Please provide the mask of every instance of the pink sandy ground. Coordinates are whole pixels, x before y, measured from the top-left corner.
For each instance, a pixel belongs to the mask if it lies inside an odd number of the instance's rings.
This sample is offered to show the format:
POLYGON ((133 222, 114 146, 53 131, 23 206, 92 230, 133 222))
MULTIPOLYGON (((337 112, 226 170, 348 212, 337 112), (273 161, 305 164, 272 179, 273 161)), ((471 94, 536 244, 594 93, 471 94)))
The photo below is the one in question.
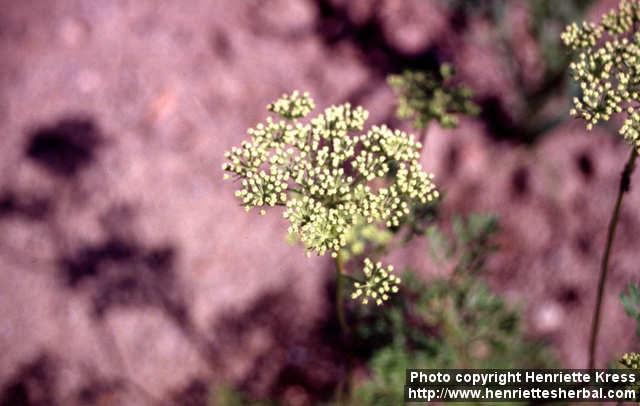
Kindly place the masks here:
MULTIPOLYGON (((59 1, 26 1, 3 4, 0 16, 0 191, 15 212, 0 217, 0 384, 8 385, 30 365, 55 371, 53 394, 67 400, 91 382, 117 383, 123 373, 160 398, 180 391, 194 381, 243 383, 251 379, 254 393, 266 393, 286 362, 314 359, 319 382, 330 382, 336 366, 322 364, 323 352, 332 353, 309 334, 327 313, 325 286, 331 277, 328 259, 306 259, 301 249, 284 244, 285 221, 278 215, 245 214, 233 198, 234 185, 222 181, 222 153, 242 139, 247 128, 264 118, 266 103, 294 88, 311 91, 319 107, 338 102, 362 93, 360 102, 371 111, 371 123, 386 121, 393 115, 393 94, 352 43, 342 40, 328 46, 313 29, 319 10, 306 0, 156 2, 151 0, 59 1), (90 120, 101 143, 70 177, 24 156, 36 130, 53 127, 64 118, 90 120), (82 278, 72 287, 65 277, 70 262, 89 263, 91 255, 100 256, 99 275, 82 278), (121 259, 106 242, 122 241, 130 252, 121 259), (43 216, 28 214, 35 201, 47 208, 43 216), (159 255, 162 266, 156 273, 152 264, 159 255)), ((484 211, 500 214, 502 251, 491 259, 488 277, 493 286, 525 310, 528 332, 549 342, 567 367, 583 367, 602 245, 627 146, 598 129, 588 136, 579 122, 566 122, 530 148, 493 140, 479 120, 465 119, 457 130, 446 132, 435 126, 430 129, 424 162, 446 194, 444 213, 484 211)), ((624 314, 617 296, 626 283, 637 280, 640 188, 633 188, 625 202, 607 293, 598 358, 601 364, 632 348, 634 324, 624 314)), ((443 9, 434 2, 388 0, 378 8, 386 37, 397 48, 408 53, 436 41, 455 41, 443 9)), ((481 95, 494 93, 509 101, 512 85, 480 23, 472 40, 459 41, 452 55, 463 77, 481 95)), ((417 269, 427 277, 444 272, 428 261, 424 239, 388 259, 417 269)), ((536 47, 523 38, 522 63, 527 64, 528 80, 536 81, 536 47)), ((372 9, 361 0, 346 8, 354 21, 367 18, 372 9)), ((145 403, 139 392, 123 390, 118 401, 127 404, 145 403)), ((305 403, 297 391, 291 402, 305 403)))

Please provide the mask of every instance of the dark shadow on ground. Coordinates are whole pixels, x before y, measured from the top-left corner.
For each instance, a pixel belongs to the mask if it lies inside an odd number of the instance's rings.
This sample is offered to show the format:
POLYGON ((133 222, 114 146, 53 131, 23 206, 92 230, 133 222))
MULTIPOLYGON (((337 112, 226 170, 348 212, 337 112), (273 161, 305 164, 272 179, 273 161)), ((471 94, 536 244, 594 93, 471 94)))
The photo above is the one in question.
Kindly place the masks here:
POLYGON ((0 393, 0 406, 52 406, 58 404, 56 399, 55 392, 57 380, 57 371, 51 357, 45 352, 41 352, 28 362, 19 368, 0 393))
POLYGON ((87 116, 65 117, 54 124, 41 126, 28 134, 29 141, 25 148, 25 156, 54 174, 67 178, 73 178, 95 161, 97 150, 103 142, 103 138, 93 120, 87 116))

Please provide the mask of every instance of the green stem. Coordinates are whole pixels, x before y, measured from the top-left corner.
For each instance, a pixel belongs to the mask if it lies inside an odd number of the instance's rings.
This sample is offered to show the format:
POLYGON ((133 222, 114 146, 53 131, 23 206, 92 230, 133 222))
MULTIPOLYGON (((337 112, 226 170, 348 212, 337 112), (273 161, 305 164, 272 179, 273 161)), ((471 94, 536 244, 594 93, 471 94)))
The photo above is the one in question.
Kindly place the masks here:
POLYGON ((366 284, 365 283, 365 281, 347 274, 344 274, 343 272, 342 277, 354 283, 366 284))
POLYGON ((638 153, 637 149, 633 145, 631 154, 624 168, 621 177, 618 194, 612 215, 609 225, 604 254, 602 260, 598 285, 596 303, 594 310, 589 347, 588 368, 592 370, 595 366, 595 357, 600 320, 603 296, 609 267, 609 261, 612 248, 619 219, 624 194, 630 190, 630 182, 631 176, 635 168, 635 164, 638 153))
POLYGON ((345 312, 344 297, 344 281, 346 276, 344 272, 344 261, 342 255, 338 254, 339 255, 335 258, 336 278, 336 293, 335 297, 336 303, 335 302, 339 325, 343 336, 346 336, 348 333, 348 326, 346 322, 345 312))

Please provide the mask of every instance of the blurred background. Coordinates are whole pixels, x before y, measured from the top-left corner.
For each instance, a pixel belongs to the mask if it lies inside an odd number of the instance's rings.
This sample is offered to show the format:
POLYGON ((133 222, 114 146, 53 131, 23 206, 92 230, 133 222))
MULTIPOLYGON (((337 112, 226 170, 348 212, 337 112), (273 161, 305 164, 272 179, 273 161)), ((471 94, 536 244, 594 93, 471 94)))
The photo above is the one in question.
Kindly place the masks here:
MULTIPOLYGON (((330 258, 306 258, 303 248, 285 242, 287 224, 276 209, 265 217, 243 211, 234 197, 234 184, 222 181, 223 152, 245 139, 246 129, 265 119, 267 104, 292 89, 309 90, 319 108, 348 101, 371 111, 368 125, 384 123, 418 134, 411 122, 396 118, 397 97, 387 83, 387 76, 411 70, 436 73, 443 62, 456 68, 456 82, 468 86, 481 112, 475 116, 460 116, 458 128, 444 129, 436 122, 429 123, 422 161, 445 195, 432 224, 450 231, 452 219, 479 213, 493 214, 499 224, 493 237, 498 249, 488 255, 479 279, 521 318, 522 337, 545 347, 545 357, 567 368, 586 367, 587 346, 599 267, 608 223, 628 149, 611 125, 586 132, 583 123, 567 117, 574 89, 567 72, 569 57, 558 38, 566 23, 597 18, 617 2, 590 0, 360 0, 168 1, 138 0, 4 0, 0 14, 0 405, 111 404, 242 404, 258 400, 294 405, 329 403, 376 375, 370 360, 383 344, 340 339, 332 300, 333 266, 330 258)), ((633 187, 625 200, 606 293, 597 360, 603 366, 637 345, 632 321, 617 298, 628 283, 637 282, 640 188, 633 187)), ((411 269, 416 277, 405 283, 408 290, 443 280, 452 269, 430 255, 430 240, 422 233, 384 256, 399 269, 411 269)), ((360 310, 349 304, 350 318, 355 326, 360 310)), ((471 358, 483 358, 483 348, 472 350, 471 358)), ((427 338, 443 330, 418 330, 427 338)), ((427 365, 476 365, 435 362, 427 365)))

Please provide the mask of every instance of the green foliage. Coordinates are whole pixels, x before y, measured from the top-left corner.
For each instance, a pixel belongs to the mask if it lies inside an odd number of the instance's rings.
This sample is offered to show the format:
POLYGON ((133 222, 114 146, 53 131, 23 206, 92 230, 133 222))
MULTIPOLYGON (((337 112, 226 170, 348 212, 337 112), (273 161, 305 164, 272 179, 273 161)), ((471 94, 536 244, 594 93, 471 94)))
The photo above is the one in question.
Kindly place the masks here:
MULTIPOLYGON (((448 277, 442 277, 426 283, 410 271, 403 275, 403 294, 391 297, 388 305, 380 308, 358 307, 352 327, 354 345, 363 351, 357 356, 367 361, 369 377, 362 381, 353 381, 347 395, 339 394, 341 405, 402 405, 406 368, 556 368, 554 357, 539 343, 531 340, 524 335, 519 312, 494 293, 479 278, 489 254, 497 248, 494 239, 499 224, 494 216, 473 213, 466 217, 456 216, 449 233, 435 226, 429 226, 427 233, 433 253, 443 260, 455 262, 454 272, 448 277)), ((238 391, 224 389, 217 392, 217 404, 232 405, 248 404, 261 405, 268 403, 252 403, 238 391)))
POLYGON ((569 56, 560 39, 560 34, 566 25, 583 17, 588 8, 595 0, 527 0, 523 1, 503 0, 440 0, 449 10, 452 25, 459 29, 463 29, 466 22, 471 27, 471 22, 480 20, 491 25, 491 39, 504 58, 505 71, 500 73, 513 82, 516 98, 511 101, 509 106, 505 106, 514 120, 513 124, 501 123, 497 130, 508 136, 529 143, 536 140, 555 126, 567 120, 564 106, 559 109, 557 103, 559 97, 574 91, 567 80, 569 56), (529 67, 523 65, 514 56, 518 54, 522 39, 518 36, 525 31, 533 39, 541 57, 536 62, 536 69, 543 68, 539 79, 525 80, 529 67), (511 9, 517 9, 523 6, 528 9, 527 19, 518 21, 520 25, 514 31, 511 9))
POLYGON ((218 386, 212 391, 212 395, 208 403, 211 406, 274 406, 278 404, 268 400, 251 400, 240 391, 227 386, 218 386))
POLYGON ((636 333, 640 338, 640 290, 636 284, 629 284, 627 288, 626 292, 624 291, 620 294, 620 298, 624 308, 625 312, 636 321, 636 333))
POLYGON ((640 96, 638 89, 640 82, 640 35, 637 30, 640 19, 640 5, 637 1, 621 0, 618 9, 606 13, 598 24, 587 22, 580 24, 574 23, 568 26, 561 37, 567 46, 578 53, 578 57, 570 66, 574 79, 580 84, 581 96, 574 98, 574 107, 571 111, 572 115, 584 119, 587 123, 587 128, 591 129, 597 123, 607 121, 616 113, 625 113, 626 117, 619 131, 622 136, 636 148, 640 148, 640 112, 637 106, 640 96))
POLYGON ((373 405, 402 405, 405 368, 552 368, 555 364, 553 357, 538 343, 527 339, 524 335, 518 311, 507 305, 503 299, 493 293, 476 275, 483 269, 486 256, 496 248, 492 240, 497 228, 497 221, 493 216, 473 215, 465 219, 459 218, 455 221, 453 238, 447 238, 445 233, 433 227, 429 233, 441 242, 431 247, 441 247, 441 256, 458 261, 454 272, 449 278, 439 278, 426 284, 411 273, 405 274, 403 295, 394 298, 391 305, 373 313, 370 309, 361 309, 360 321, 355 330, 360 341, 377 348, 372 354, 370 365, 371 378, 356 385, 352 393, 352 404, 373 405))
POLYGON ((492 236, 498 231, 498 222, 494 216, 473 213, 466 220, 459 216, 453 216, 453 237, 451 241, 438 226, 433 225, 426 229, 426 235, 429 241, 430 253, 433 257, 447 260, 458 259, 454 272, 476 272, 482 270, 487 255, 498 248, 492 240, 492 236))
POLYGON ((455 128, 458 123, 457 114, 465 114, 474 115, 479 112, 478 106, 471 101, 472 93, 467 87, 454 85, 454 70, 449 64, 443 64, 438 75, 421 71, 406 71, 400 75, 392 75, 388 76, 388 82, 398 96, 397 116, 401 119, 412 119, 414 128, 423 129, 433 120, 438 121, 444 128, 455 128))
POLYGON ((469 275, 460 278, 440 279, 425 284, 409 274, 404 277, 406 283, 403 295, 397 297, 393 305, 384 308, 366 325, 359 326, 359 333, 362 339, 387 343, 372 354, 370 365, 371 379, 359 384, 353 393, 354 404, 377 405, 402 404, 405 369, 410 368, 549 368, 554 366, 553 359, 541 345, 524 337, 518 312, 507 306, 503 300, 494 294, 478 279, 469 275))
MULTIPOLYGON (((567 55, 558 39, 561 30, 569 23, 581 17, 594 1, 590 0, 566 0, 560 2, 556 0, 527 0, 527 5, 530 12, 528 22, 528 28, 542 50, 544 63, 549 71, 565 70, 567 63, 567 55)), ((511 2, 507 0, 486 0, 478 2, 471 0, 467 3, 492 3, 491 13, 494 21, 503 19, 505 6, 511 2)))
POLYGON ((335 257, 346 247, 353 228, 368 224, 384 227, 396 227, 416 204, 425 204, 438 198, 438 193, 432 181, 433 175, 424 171, 419 163, 421 144, 404 132, 377 125, 362 134, 368 112, 361 107, 352 108, 348 103, 327 108, 324 112, 307 121, 302 121, 316 106, 309 96, 296 91, 281 98, 267 107, 280 118, 275 120, 268 116, 266 122, 248 130, 249 140, 225 153, 226 162, 222 165, 228 179, 233 177, 241 183, 236 195, 247 210, 257 206, 264 215, 266 207, 285 206, 284 216, 289 222, 289 232, 305 245, 308 255, 329 253, 335 257))
POLYGON ((528 3, 531 11, 530 28, 533 34, 541 48, 545 64, 547 68, 548 72, 564 72, 568 63, 567 59, 568 57, 560 41, 558 41, 558 35, 565 25, 581 17, 587 9, 593 2, 593 0, 567 0, 563 1, 551 0, 529 0, 528 3))
MULTIPOLYGON (((640 338, 640 290, 637 284, 629 284, 626 291, 624 291, 620 294, 620 298, 626 313, 636 321, 636 335, 640 338)), ((625 353, 618 362, 625 367, 634 370, 640 374, 640 353, 625 353)), ((640 384, 636 384, 633 389, 640 390, 640 384)))
MULTIPOLYGON (((535 40, 542 52, 544 66, 546 71, 544 76, 551 79, 564 73, 568 64, 567 55, 558 37, 563 28, 571 22, 581 18, 589 6, 593 4, 595 0, 526 0, 526 5, 529 11, 526 27, 535 40)), ((519 6, 521 3, 508 0, 442 0, 454 15, 467 19, 471 17, 479 17, 489 20, 494 26, 500 44, 508 51, 512 51, 510 42, 515 42, 509 37, 511 33, 505 17, 508 6, 519 6)), ((508 53, 513 56, 513 51, 508 53)))

